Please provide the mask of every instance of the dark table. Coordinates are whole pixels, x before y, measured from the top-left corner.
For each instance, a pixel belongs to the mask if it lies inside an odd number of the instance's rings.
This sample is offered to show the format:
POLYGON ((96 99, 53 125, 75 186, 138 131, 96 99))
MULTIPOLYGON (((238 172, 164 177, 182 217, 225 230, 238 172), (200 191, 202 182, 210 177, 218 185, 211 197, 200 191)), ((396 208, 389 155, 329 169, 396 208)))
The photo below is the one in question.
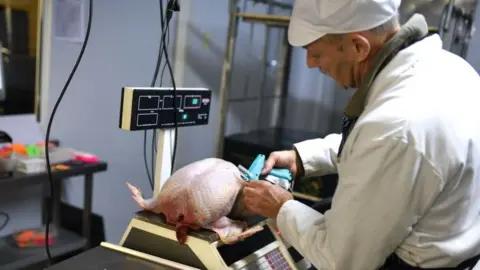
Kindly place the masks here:
POLYGON ((46 269, 51 270, 111 270, 109 269, 122 270, 172 270, 176 268, 166 266, 162 266, 146 260, 113 250, 100 246, 99 246, 92 249, 65 261, 59 263, 46 269))
MULTIPOLYGON (((56 171, 52 172, 55 193, 52 201, 53 211, 52 228, 56 229, 57 236, 54 244, 50 246, 52 257, 60 256, 83 248, 87 249, 90 248, 91 236, 90 232, 91 224, 93 180, 93 174, 107 170, 107 163, 100 161, 101 162, 89 164, 73 162, 62 163, 71 166, 66 170, 56 171), (84 175, 84 207, 82 225, 83 230, 81 236, 63 229, 60 226, 60 193, 62 189, 62 180, 71 177, 84 175)), ((11 235, 0 238, 0 269, 17 269, 40 263, 47 259, 44 247, 28 248, 18 248, 15 243, 11 235)), ((47 172, 28 174, 16 172, 6 177, 0 178, 0 188, 5 189, 21 188, 26 186, 44 184, 48 184, 48 176, 47 172)), ((44 212, 47 206, 43 205, 44 212)))

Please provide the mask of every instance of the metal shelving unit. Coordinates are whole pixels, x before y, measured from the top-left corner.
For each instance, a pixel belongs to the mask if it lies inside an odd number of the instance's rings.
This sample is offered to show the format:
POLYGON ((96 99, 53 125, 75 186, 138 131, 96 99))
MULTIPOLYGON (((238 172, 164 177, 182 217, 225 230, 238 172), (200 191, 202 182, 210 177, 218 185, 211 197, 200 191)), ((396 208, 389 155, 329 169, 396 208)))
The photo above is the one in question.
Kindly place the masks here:
POLYGON ((437 33, 442 39, 444 49, 458 55, 463 58, 467 57, 468 48, 475 31, 474 23, 476 11, 478 5, 477 0, 468 0, 460 1, 448 0, 426 1, 405 0, 400 7, 400 18, 402 23, 409 19, 414 13, 419 13, 425 16, 428 24, 430 33, 437 33))
MULTIPOLYGON (((62 256, 78 251, 91 248, 91 222, 92 208, 93 174, 107 170, 107 163, 103 162, 99 162, 94 164, 84 164, 72 166, 70 169, 62 171, 54 171, 53 176, 56 192, 62 191, 62 184, 63 180, 74 177, 83 175, 85 183, 82 227, 82 235, 73 232, 61 227, 60 218, 60 209, 61 203, 59 194, 55 195, 54 199, 51 203, 53 206, 53 216, 51 222, 53 234, 55 237, 55 242, 50 246, 52 257, 56 259, 62 256)), ((45 263, 47 259, 44 246, 21 248, 17 246, 13 237, 14 234, 11 234, 0 237, 0 270, 29 269, 36 269, 45 263)), ((0 187, 5 190, 12 189, 12 190, 30 186, 46 184, 48 177, 46 172, 26 174, 25 173, 15 172, 11 176, 0 178, 0 187)), ((42 204, 42 227, 46 222, 44 212, 50 203, 46 204, 42 204)))
MULTIPOLYGON (((267 155, 272 151, 288 148, 295 142, 318 137, 318 133, 283 128, 286 112, 288 83, 291 53, 292 48, 288 43, 287 33, 292 5, 288 3, 270 0, 229 0, 229 19, 225 57, 223 66, 219 96, 220 107, 219 126, 216 136, 217 142, 216 156, 237 164, 249 165, 256 155, 261 153, 267 155), (241 95, 241 86, 238 81, 233 82, 232 77, 235 70, 244 54, 252 56, 253 25, 263 25, 265 29, 264 44, 261 59, 262 76, 260 85, 250 85, 248 74, 258 72, 253 69, 246 70, 246 80, 241 82, 246 89, 258 91, 254 93, 244 90, 243 98, 233 97, 229 94, 241 95), (241 127, 241 132, 227 130, 227 117, 230 112, 234 112, 233 105, 240 109, 251 110, 251 106, 257 105, 254 122, 247 127, 241 127), (240 24, 250 24, 250 48, 239 46, 245 36, 246 32, 240 32, 240 24), (264 6, 256 8, 256 13, 248 12, 246 3, 253 3, 264 6), (235 102, 249 101, 241 104, 235 102), (262 9, 263 13, 257 12, 262 9)), ((295 192, 295 198, 312 203, 319 201, 321 197, 330 197, 329 193, 322 194, 318 187, 310 187, 310 183, 319 183, 321 179, 306 179, 307 186, 300 182, 296 184, 299 190, 309 189, 307 193, 295 192)), ((258 46, 259 39, 255 40, 258 46)))
MULTIPOLYGON (((223 67, 221 83, 219 94, 220 106, 220 121, 217 133, 217 157, 223 156, 224 139, 226 130, 226 121, 229 101, 228 96, 231 85, 232 72, 234 65, 234 56, 239 26, 240 22, 252 24, 263 24, 266 28, 265 44, 263 50, 264 58, 263 56, 264 73, 268 65, 275 65, 276 69, 274 96, 268 96, 268 98, 279 98, 273 103, 271 126, 278 126, 284 115, 286 90, 288 67, 288 63, 290 52, 290 47, 288 44, 286 32, 289 24, 290 17, 286 16, 271 14, 251 13, 245 12, 245 8, 240 8, 240 0, 229 0, 229 10, 230 16, 227 37, 227 45, 223 67), (278 55, 278 60, 274 63, 267 63, 266 58, 269 48, 268 46, 270 39, 268 32, 272 28, 280 28, 283 32, 283 38, 278 55)), ((269 0, 242 0, 261 4, 268 5, 269 13, 275 8, 290 10, 292 5, 281 2, 269 0)), ((259 113, 263 104, 264 92, 263 86, 259 88, 259 113)))

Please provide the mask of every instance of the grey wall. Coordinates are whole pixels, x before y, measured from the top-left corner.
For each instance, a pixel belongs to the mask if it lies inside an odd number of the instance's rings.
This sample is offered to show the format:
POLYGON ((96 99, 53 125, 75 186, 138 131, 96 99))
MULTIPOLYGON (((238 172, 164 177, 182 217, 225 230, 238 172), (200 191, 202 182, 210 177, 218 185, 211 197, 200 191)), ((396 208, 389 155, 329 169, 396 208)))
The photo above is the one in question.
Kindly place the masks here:
MULTIPOLYGON (((103 160, 108 161, 109 171, 95 176, 93 210, 105 218, 107 240, 117 244, 132 215, 138 208, 133 201, 124 183, 129 181, 144 190, 146 196, 151 196, 143 162, 143 132, 126 132, 118 128, 119 109, 121 88, 125 86, 149 86, 157 57, 160 34, 160 25, 158 1, 154 0, 133 1, 129 0, 94 0, 93 19, 90 40, 81 63, 57 112, 50 137, 59 139, 63 145, 79 149, 96 154, 103 160)), ((42 92, 48 92, 49 106, 51 110, 72 68, 81 48, 81 44, 70 43, 52 38, 50 60, 51 64, 49 89, 42 92)), ((37 219, 39 209, 33 198, 29 206, 27 201, 20 200, 38 195, 34 190, 16 200, 20 203, 15 210, 6 210, 13 215, 9 228, 27 226, 39 223, 37 219)), ((83 206, 83 180, 75 178, 66 182, 65 200, 77 206, 83 206)), ((172 21, 171 37, 173 45, 175 36, 175 21, 172 21)), ((168 78, 165 83, 170 84, 168 78)))
POLYGON ((180 45, 175 49, 184 51, 184 61, 180 62, 176 60, 175 65, 184 65, 183 81, 178 83, 178 86, 191 87, 207 87, 213 90, 211 105, 211 113, 208 126, 188 127, 179 129, 176 168, 180 167, 199 159, 214 156, 215 152, 215 141, 214 139, 218 125, 218 114, 219 110, 218 97, 218 90, 220 83, 221 72, 224 55, 224 51, 227 31, 226 26, 228 22, 227 1, 221 1, 209 0, 203 1, 185 0, 180 2, 181 6, 182 12, 188 12, 188 15, 184 22, 186 30, 186 42, 180 45))

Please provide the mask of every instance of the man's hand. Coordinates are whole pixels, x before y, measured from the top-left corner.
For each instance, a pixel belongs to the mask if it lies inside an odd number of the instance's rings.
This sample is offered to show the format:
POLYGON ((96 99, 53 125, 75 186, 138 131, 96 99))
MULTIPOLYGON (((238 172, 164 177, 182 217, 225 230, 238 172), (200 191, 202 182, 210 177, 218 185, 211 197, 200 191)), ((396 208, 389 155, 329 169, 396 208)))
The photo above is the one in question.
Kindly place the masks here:
POLYGON ((262 180, 256 180, 254 181, 244 182, 245 187, 243 191, 244 197, 244 202, 247 209, 252 212, 259 215, 270 218, 275 218, 283 205, 286 201, 294 199, 293 198, 292 194, 281 187, 262 180))
POLYGON ((287 150, 285 151, 280 151, 272 152, 266 161, 263 169, 261 173, 263 175, 268 174, 274 167, 279 168, 285 168, 289 169, 294 178, 298 174, 303 174, 303 168, 300 160, 295 150, 287 150))

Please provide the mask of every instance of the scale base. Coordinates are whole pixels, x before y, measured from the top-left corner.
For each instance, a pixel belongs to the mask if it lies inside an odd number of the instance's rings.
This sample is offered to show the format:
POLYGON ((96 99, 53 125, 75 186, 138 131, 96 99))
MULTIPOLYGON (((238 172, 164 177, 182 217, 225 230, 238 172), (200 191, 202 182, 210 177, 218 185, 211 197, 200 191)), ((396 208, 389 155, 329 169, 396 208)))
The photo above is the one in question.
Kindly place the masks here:
POLYGON ((264 227, 264 230, 238 243, 231 245, 224 245, 218 238, 217 234, 208 230, 190 231, 185 245, 180 245, 176 238, 176 233, 174 227, 166 223, 164 216, 145 211, 140 211, 135 214, 121 240, 120 246, 178 263, 200 269, 250 269, 257 262, 266 260, 264 256, 272 256, 274 253, 280 268, 274 267, 268 269, 297 269, 288 251, 281 241, 271 230, 267 223, 265 218, 255 217, 248 221, 249 225, 259 225, 264 227), (253 242, 265 241, 265 234, 269 234, 271 238, 247 254, 240 255, 246 243, 253 242), (231 258, 231 254, 241 256, 237 258, 231 258))
POLYGON ((198 248, 206 248, 212 243, 216 243, 218 239, 216 233, 207 230, 203 230, 199 232, 190 232, 185 245, 180 245, 176 239, 176 235, 175 228, 167 223, 163 215, 159 215, 145 210, 136 213, 127 228, 120 242, 120 246, 135 250, 158 257, 188 265, 202 269, 206 269, 202 262, 198 258, 193 250, 192 245, 198 248))

